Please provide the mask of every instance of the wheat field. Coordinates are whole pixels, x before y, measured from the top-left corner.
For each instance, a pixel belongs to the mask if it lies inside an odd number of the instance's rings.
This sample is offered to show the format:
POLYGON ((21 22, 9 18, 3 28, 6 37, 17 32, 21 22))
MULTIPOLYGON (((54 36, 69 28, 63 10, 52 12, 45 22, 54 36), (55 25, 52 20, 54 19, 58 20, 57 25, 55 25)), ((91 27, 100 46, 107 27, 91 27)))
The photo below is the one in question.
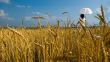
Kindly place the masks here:
POLYGON ((102 11, 102 15, 98 14, 96 18, 98 18, 103 24, 104 25, 99 27, 89 28, 83 27, 82 29, 78 28, 62 28, 58 26, 57 28, 50 27, 48 28, 30 29, 23 28, 19 29, 17 28, 15 29, 10 27, 4 28, 0 28, 0 62, 109 62, 110 60, 110 28, 105 23, 104 15, 103 14, 103 10, 100 11, 102 11))

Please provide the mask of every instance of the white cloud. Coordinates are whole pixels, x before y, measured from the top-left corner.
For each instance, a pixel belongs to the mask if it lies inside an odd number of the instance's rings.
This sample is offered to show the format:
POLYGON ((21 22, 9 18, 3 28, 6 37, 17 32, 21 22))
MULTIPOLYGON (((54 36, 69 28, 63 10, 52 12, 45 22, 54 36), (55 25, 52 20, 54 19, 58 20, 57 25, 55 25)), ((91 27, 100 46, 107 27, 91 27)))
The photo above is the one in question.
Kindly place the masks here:
POLYGON ((10 0, 0 0, 1 3, 5 3, 9 4, 10 2, 10 0))
MULTIPOLYGON (((54 20, 54 19, 57 19, 58 17, 57 16, 53 16, 47 13, 42 13, 37 11, 34 11, 32 12, 33 15, 36 15, 36 16, 39 15, 39 16, 43 16, 45 19, 53 19, 54 20)), ((59 18, 60 18, 60 17, 59 18)))
POLYGON ((30 8, 32 7, 28 5, 28 6, 25 7, 30 8))
POLYGON ((16 7, 21 8, 31 8, 31 6, 27 5, 16 5, 16 7))
POLYGON ((104 11, 107 13, 110 13, 110 7, 104 7, 104 11))
POLYGON ((32 18, 32 16, 26 16, 23 18, 27 21, 31 20, 32 18))
POLYGON ((110 13, 110 7, 109 7, 107 12, 110 13))
POLYGON ((35 11, 33 11, 32 14, 35 14, 40 15, 42 13, 35 11))
POLYGON ((25 6, 23 5, 16 5, 16 7, 21 8, 25 8, 25 6))
POLYGON ((101 14, 100 8, 96 8, 96 11, 94 12, 101 14))
MULTIPOLYGON (((106 15, 107 14, 110 13, 110 7, 104 7, 104 11, 106 15)), ((101 13, 101 9, 99 8, 97 8, 96 11, 96 13, 101 13)))
POLYGON ((5 16, 6 15, 4 11, 5 10, 0 10, 0 16, 5 16))
POLYGON ((13 20, 15 19, 8 16, 3 16, 1 17, 0 18, 0 19, 7 20, 13 20))
POLYGON ((15 20, 13 18, 9 17, 7 13, 5 13, 5 11, 1 9, 0 10, 0 19, 9 20, 15 20))

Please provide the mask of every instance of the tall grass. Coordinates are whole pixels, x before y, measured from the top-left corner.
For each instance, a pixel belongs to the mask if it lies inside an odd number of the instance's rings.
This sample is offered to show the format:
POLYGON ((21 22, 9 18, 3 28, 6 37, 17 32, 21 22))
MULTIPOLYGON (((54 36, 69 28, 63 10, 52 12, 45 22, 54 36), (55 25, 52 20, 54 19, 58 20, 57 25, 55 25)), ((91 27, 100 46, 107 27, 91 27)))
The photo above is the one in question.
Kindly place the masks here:
POLYGON ((1 28, 0 31, 0 62, 109 62, 110 58, 110 29, 106 24, 105 18, 104 15, 103 7, 101 7, 101 14, 98 14, 96 18, 100 19, 99 20, 103 25, 100 26, 100 28, 88 28, 84 27, 80 30, 79 28, 60 28, 60 23, 58 20, 57 28, 49 27, 50 28, 34 29, 24 29, 26 28, 20 29, 16 29, 8 27, 7 29, 1 28))

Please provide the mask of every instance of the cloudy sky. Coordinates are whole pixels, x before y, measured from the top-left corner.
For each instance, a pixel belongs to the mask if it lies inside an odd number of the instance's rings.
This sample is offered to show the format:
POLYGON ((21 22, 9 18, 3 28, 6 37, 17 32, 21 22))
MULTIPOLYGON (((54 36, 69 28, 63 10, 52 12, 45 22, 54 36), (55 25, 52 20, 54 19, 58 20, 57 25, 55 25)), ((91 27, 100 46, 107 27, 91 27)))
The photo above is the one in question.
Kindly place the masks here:
MULTIPOLYGON (((79 17, 80 11, 83 8, 91 8, 93 12, 94 13, 90 15, 86 15, 87 20, 88 24, 92 24, 91 25, 95 23, 98 23, 97 19, 94 18, 94 17, 98 12, 101 5, 101 3, 104 7, 105 12, 105 16, 106 16, 108 22, 110 19, 110 0, 0 0, 0 26, 7 25, 7 24, 13 26, 20 26, 21 24, 22 18, 24 21, 24 25, 29 26, 33 25, 37 23, 38 22, 33 19, 30 18, 33 16, 41 15, 43 16, 47 16, 48 13, 49 17, 52 17, 48 19, 51 24, 53 24, 57 21, 55 20, 56 18, 65 19, 67 17, 68 17, 73 20, 75 20, 75 22, 77 22, 79 17), (65 12, 65 11, 69 13, 65 15, 61 14, 64 12, 65 12)), ((46 22, 46 21, 42 21, 44 25, 46 22)))

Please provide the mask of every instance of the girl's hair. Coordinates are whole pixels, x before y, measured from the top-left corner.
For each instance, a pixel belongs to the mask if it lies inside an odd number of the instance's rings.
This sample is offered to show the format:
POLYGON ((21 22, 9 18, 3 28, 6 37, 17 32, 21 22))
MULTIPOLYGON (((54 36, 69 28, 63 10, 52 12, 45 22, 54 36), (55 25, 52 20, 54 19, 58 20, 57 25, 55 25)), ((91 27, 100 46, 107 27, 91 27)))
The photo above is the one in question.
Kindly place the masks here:
POLYGON ((80 14, 80 17, 83 19, 85 17, 84 14, 80 14))

